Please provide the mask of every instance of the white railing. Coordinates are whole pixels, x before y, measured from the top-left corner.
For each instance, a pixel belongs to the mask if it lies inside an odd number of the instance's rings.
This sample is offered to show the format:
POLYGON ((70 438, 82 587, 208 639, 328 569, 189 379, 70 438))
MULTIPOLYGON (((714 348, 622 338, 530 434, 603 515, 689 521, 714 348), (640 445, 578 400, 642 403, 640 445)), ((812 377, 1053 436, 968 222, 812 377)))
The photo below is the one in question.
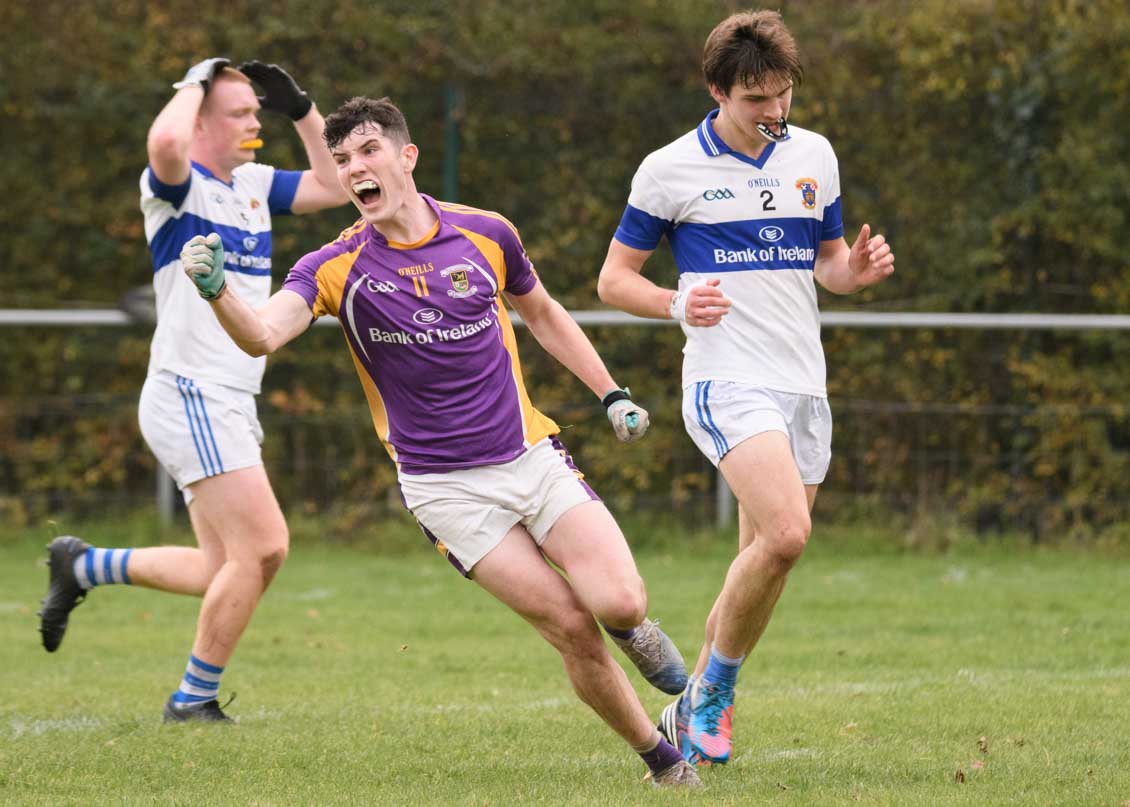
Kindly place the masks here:
MULTIPOLYGON (((1130 315, 1032 314, 871 312, 825 311, 821 313, 821 326, 852 328, 1004 329, 1021 330, 1130 330, 1130 315)), ((118 309, 0 309, 0 326, 49 327, 117 327, 152 322, 151 318, 139 317, 118 309)), ((642 318, 619 311, 595 310, 570 311, 575 321, 582 326, 671 326, 675 321, 642 318)), ((161 470, 157 480, 157 507, 163 521, 171 522, 174 511, 175 488, 170 477, 161 470)), ((716 515, 719 526, 731 524, 734 516, 734 497, 719 472, 716 487, 716 515)), ((322 317, 315 324, 319 326, 333 326, 338 324, 334 317, 322 317)), ((523 325, 520 318, 511 311, 511 319, 517 325, 523 325)))

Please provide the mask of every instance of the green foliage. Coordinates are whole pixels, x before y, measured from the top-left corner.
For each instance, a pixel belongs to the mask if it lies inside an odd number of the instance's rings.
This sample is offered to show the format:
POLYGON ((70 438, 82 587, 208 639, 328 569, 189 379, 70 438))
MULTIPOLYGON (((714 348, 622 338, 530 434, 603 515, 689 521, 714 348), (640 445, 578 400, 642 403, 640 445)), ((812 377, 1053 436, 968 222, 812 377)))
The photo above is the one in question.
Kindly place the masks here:
MULTIPOLYGON (((730 2, 541 2, 534 11, 497 0, 367 2, 317 0, 265 10, 261 3, 113 0, 81 4, 47 1, 0 7, 0 100, 5 158, 0 164, 0 221, 5 222, 6 305, 14 307, 108 307, 151 277, 137 201, 147 127, 188 65, 210 54, 277 62, 289 70, 325 113, 353 94, 389 95, 403 107, 422 154, 416 177, 422 190, 439 194, 443 172, 443 98, 449 83, 460 89, 459 201, 500 211, 516 222, 545 284, 568 308, 594 308, 596 275, 641 157, 693 127, 712 105, 697 73, 702 43, 712 24, 737 6, 730 2)), ((1124 312, 1130 309, 1130 170, 1124 139, 1130 94, 1130 16, 1120 0, 853 0, 834 4, 794 2, 782 7, 806 57, 807 78, 795 93, 792 121, 827 135, 838 152, 849 240, 865 220, 890 238, 899 257, 890 281, 846 301, 821 293, 824 308, 990 312, 1124 312)), ((919 520, 945 512, 981 529, 1027 529, 1035 538, 1096 536, 1124 519, 1130 494, 1126 335, 828 331, 829 387, 837 420, 836 458, 823 498, 834 515, 857 495, 919 520)), ((152 468, 126 404, 144 377, 147 333, 141 328, 112 331, 10 331, 0 347, 0 517, 21 521, 63 508, 89 509, 149 494, 152 468)), ((645 442, 625 448, 612 442, 587 391, 528 345, 522 346, 535 400, 570 429, 564 437, 601 492, 621 510, 638 507, 707 518, 714 474, 691 452, 679 422, 678 332, 641 328, 592 332, 615 374, 653 410, 655 429, 645 442)), ((273 358, 262 405, 268 458, 287 504, 304 512, 331 511, 347 529, 387 510, 392 470, 376 445, 340 338, 322 330, 273 358)), ((276 264, 281 271, 354 220, 351 208, 275 223, 276 264)), ((304 159, 288 120, 264 114, 264 161, 290 168, 304 159)), ((675 270, 663 247, 648 266, 649 277, 670 286, 675 270)))

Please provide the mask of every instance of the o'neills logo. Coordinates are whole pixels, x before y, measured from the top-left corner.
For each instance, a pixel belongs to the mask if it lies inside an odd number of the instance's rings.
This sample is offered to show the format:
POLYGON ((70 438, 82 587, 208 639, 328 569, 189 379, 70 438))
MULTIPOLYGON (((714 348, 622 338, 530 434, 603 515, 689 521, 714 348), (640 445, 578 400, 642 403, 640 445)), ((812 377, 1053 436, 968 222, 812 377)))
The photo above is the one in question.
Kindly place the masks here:
POLYGON ((399 276, 416 276, 428 273, 434 271, 434 266, 432 262, 398 268, 396 271, 399 276))

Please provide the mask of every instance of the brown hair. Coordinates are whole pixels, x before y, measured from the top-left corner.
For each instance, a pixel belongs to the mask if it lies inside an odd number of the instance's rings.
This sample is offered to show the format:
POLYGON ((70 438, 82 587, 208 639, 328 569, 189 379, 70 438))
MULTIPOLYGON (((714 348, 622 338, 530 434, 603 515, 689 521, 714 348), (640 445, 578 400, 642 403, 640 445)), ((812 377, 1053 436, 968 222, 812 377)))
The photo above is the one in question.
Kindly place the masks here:
POLYGON ((794 38, 777 11, 762 10, 735 13, 718 24, 707 38, 703 56, 703 74, 707 84, 727 93, 738 83, 746 86, 759 84, 767 78, 775 76, 786 77, 799 84, 803 77, 803 70, 794 38))
POLYGON ((378 125, 382 134, 402 146, 408 145, 411 141, 406 121, 402 112, 386 97, 375 99, 359 96, 350 99, 326 117, 323 137, 328 148, 332 150, 342 143, 357 127, 367 123, 378 125))

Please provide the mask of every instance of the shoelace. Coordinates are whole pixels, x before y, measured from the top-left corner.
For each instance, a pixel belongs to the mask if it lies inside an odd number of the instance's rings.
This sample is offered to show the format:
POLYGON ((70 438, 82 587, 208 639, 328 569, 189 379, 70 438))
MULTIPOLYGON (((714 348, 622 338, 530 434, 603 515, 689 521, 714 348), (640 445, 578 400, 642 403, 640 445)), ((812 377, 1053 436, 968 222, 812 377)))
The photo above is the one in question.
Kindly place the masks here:
POLYGON ((694 711, 703 715, 706 725, 706 733, 711 734, 715 733, 724 712, 728 705, 726 696, 732 691, 719 684, 703 684, 702 689, 703 698, 700 705, 694 711))
POLYGON ((636 640, 633 644, 635 650, 651 660, 660 661, 659 656, 661 649, 661 645, 658 633, 655 627, 658 623, 657 620, 646 627, 642 627, 638 630, 636 640))

